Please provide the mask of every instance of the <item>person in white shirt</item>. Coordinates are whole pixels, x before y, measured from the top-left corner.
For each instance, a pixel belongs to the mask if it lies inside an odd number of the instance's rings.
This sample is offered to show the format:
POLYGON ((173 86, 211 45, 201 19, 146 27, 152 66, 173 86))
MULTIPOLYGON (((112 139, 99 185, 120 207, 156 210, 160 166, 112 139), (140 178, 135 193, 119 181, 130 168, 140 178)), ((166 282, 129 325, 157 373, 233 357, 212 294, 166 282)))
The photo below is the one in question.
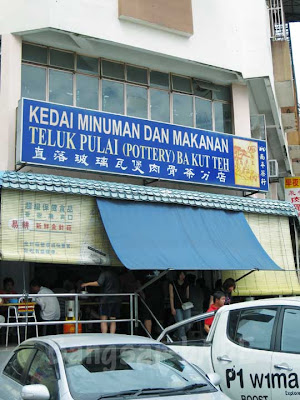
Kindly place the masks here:
MULTIPOLYGON (((41 311, 37 315, 37 321, 56 321, 60 319, 60 306, 57 297, 53 296, 41 297, 36 296, 35 300, 41 311)), ((38 294, 54 294, 54 292, 48 288, 41 286, 40 282, 36 279, 33 279, 30 284, 30 289, 31 293, 38 294)), ((44 327, 42 330, 43 333, 53 334, 56 333, 56 325, 49 325, 44 327)))

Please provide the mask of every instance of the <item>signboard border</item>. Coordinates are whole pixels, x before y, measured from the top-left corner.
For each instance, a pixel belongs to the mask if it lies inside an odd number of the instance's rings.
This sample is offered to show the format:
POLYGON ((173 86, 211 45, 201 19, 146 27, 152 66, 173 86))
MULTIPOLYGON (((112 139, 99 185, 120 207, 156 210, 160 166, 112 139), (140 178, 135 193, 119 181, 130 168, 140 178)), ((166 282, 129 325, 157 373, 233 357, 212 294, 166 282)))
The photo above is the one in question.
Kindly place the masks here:
MULTIPOLYGON (((48 106, 52 104, 71 109, 78 109, 96 112, 100 112, 104 114, 112 114, 118 116, 131 118, 129 116, 120 114, 110 113, 103 111, 73 106, 52 102, 48 102, 44 100, 40 100, 23 97, 19 100, 18 106, 17 131, 16 162, 16 165, 27 166, 36 166, 40 168, 50 168, 54 170, 61 169, 72 171, 77 171, 94 174, 102 174, 121 177, 121 176, 145 180, 146 179, 157 181, 163 181, 175 183, 180 183, 203 186, 215 187, 225 189, 230 189, 242 191, 267 193, 269 190, 269 164, 266 158, 267 183, 266 191, 260 188, 254 187, 253 188, 239 185, 232 186, 228 185, 221 185, 210 183, 205 183, 175 179, 170 179, 145 175, 141 176, 133 174, 129 174, 124 172, 120 173, 102 170, 98 171, 87 169, 64 166, 62 165, 56 166, 49 164, 41 164, 33 162, 22 161, 23 127, 23 110, 24 100, 35 101, 47 104, 48 106)), ((267 140, 253 138, 243 137, 217 131, 205 130, 205 131, 219 134, 240 140, 251 141, 258 143, 264 142, 266 149, 266 156, 267 159, 268 150, 267 140)), ((194 129, 197 131, 201 129, 193 127, 185 127, 185 126, 171 123, 163 122, 163 124, 185 128, 194 129)), ((161 121, 152 120, 136 117, 133 118, 143 121, 162 123, 161 121)))

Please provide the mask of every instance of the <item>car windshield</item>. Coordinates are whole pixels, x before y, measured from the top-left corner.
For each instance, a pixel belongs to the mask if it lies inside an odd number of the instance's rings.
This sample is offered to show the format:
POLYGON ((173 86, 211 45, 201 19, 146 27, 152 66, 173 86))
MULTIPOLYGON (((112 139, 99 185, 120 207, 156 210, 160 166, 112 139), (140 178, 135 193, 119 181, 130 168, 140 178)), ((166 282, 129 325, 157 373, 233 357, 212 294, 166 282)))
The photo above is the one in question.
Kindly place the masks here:
POLYGON ((67 348, 62 350, 63 359, 70 391, 74 400, 93 400, 118 397, 148 397, 153 394, 159 397, 165 395, 194 393, 201 391, 215 391, 214 387, 210 383, 198 370, 164 345, 116 345, 94 346, 67 348))

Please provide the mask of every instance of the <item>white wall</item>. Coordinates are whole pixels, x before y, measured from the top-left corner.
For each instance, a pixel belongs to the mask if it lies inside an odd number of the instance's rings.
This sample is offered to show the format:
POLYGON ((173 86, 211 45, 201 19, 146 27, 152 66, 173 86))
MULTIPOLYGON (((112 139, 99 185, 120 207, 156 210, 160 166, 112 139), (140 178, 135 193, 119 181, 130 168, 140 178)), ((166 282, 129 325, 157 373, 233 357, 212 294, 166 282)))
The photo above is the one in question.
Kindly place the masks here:
MULTIPOLYGON (((251 77, 272 75, 272 64, 269 34, 268 15, 265 0, 252 0, 248 2, 237 0, 193 0, 194 35, 188 38, 158 29, 118 19, 118 0, 0 0, 1 9, 0 32, 28 32, 50 27, 100 39, 106 42, 120 43, 124 46, 143 49, 147 52, 162 54, 198 63, 203 63, 241 72, 245 78, 251 77)), ((76 43, 76 35, 72 38, 76 43)))
POLYGON ((234 116, 234 131, 235 135, 245 137, 251 137, 250 114, 249 97, 248 92, 248 88, 246 85, 234 84, 232 86, 233 114, 234 116))
POLYGON ((1 73, 0 108, 1 137, 0 156, 0 170, 8 169, 13 170, 15 169, 15 147, 16 125, 16 111, 21 94, 21 53, 22 43, 20 38, 10 34, 2 34, 1 54, 1 73))

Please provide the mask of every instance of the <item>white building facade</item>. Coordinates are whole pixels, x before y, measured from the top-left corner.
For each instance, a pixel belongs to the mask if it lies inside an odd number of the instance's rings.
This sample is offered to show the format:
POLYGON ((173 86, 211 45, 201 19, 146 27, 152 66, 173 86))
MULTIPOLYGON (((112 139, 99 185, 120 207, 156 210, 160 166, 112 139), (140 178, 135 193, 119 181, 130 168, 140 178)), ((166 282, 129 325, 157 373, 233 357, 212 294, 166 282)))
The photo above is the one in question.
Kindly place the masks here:
MULTIPOLYGON (((171 173, 168 179, 125 173, 125 165, 119 160, 120 174, 109 174, 102 168, 97 172, 90 170, 83 146, 74 159, 73 166, 65 168, 64 162, 65 152, 56 153, 61 165, 45 165, 41 151, 55 141, 45 126, 45 131, 32 130, 31 142, 40 153, 35 154, 36 162, 23 162, 17 144, 19 137, 17 111, 22 98, 135 118, 225 134, 246 139, 267 140, 267 158, 277 162, 280 176, 290 176, 292 172, 286 139, 275 89, 269 12, 265 0, 253 0, 247 3, 236 0, 183 0, 179 1, 145 0, 52 0, 38 1, 0 0, 2 13, 0 23, 1 51, 0 125, 1 129, 0 170, 11 172, 49 175, 123 184, 145 185, 166 190, 176 189, 241 197, 242 203, 246 196, 253 195, 257 206, 262 199, 284 200, 283 181, 270 182, 268 191, 255 188, 210 184, 206 181, 192 185, 191 181, 174 180, 171 173)), ((252 275, 262 274, 263 288, 258 284, 256 278, 240 286, 240 295, 278 294, 281 283, 285 288, 284 294, 296 293, 299 289, 295 266, 296 240, 293 211, 287 213, 275 212, 274 223, 270 221, 269 210, 257 220, 257 212, 249 210, 248 221, 260 241, 264 240, 266 226, 283 226, 277 236, 278 244, 288 232, 289 240, 279 255, 270 254, 274 235, 263 246, 276 263, 291 272, 280 276, 272 290, 268 287, 269 273, 259 272, 252 275), (289 217, 293 228, 290 232, 289 217)), ((3 249, 4 261, 34 262, 34 259, 23 253, 17 257, 7 256, 3 249)), ((103 149, 99 143, 98 165, 104 167, 103 149)), ((134 168, 146 155, 138 153, 135 157, 134 168)), ((13 184, 7 180, 2 190, 14 190, 13 184)), ((2 276, 11 268, 3 262, 2 276)), ((229 272, 230 276, 240 277, 239 272, 229 272)), ((62 258, 53 262, 64 262, 62 258)))

